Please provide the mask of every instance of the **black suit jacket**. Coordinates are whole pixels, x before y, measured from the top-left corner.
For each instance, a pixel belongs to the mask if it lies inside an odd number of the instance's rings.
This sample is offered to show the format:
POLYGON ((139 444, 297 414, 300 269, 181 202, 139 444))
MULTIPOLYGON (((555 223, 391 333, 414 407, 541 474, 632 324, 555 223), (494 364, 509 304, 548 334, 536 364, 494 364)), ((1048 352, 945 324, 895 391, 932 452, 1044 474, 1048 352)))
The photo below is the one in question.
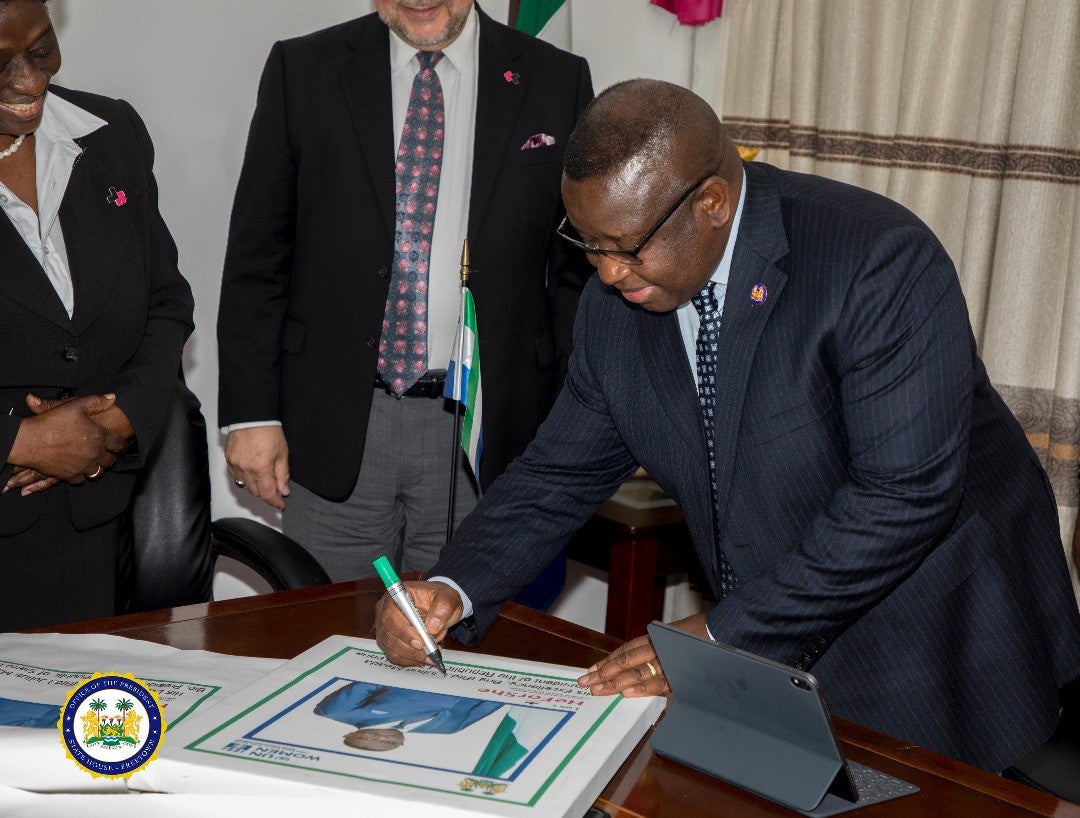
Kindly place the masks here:
MULTIPOLYGON (((136 448, 99 479, 74 488, 63 483, 47 491, 68 493, 74 527, 85 529, 114 517, 126 507, 137 468, 154 441, 179 369, 183 345, 192 328, 193 303, 189 286, 178 271, 176 246, 158 211, 152 144, 143 122, 127 102, 50 86, 50 92, 105 120, 109 124, 77 141, 83 150, 74 167, 58 214, 74 283, 74 312, 71 319, 36 258, 7 218, 0 219, 0 451, 10 452, 22 417, 29 414, 24 401, 27 393, 80 395, 113 392, 136 431, 136 448), (109 200, 110 188, 126 193, 126 202, 120 207, 109 200)), ((24 498, 12 491, 0 496, 0 536, 27 530, 39 517, 45 500, 44 492, 24 498)), ((0 479, 6 482, 12 467, 0 469, 0 479)))
POLYGON ((1057 719, 1057 689, 1080 672, 1080 617, 1068 578, 1052 491, 1025 434, 990 384, 976 350, 957 276, 946 253, 928 229, 900 206, 863 189, 749 163, 746 199, 724 303, 717 377, 718 532, 714 520, 700 408, 689 362, 674 314, 654 314, 635 307, 594 279, 582 293, 567 384, 533 444, 493 486, 430 571, 456 580, 474 603, 476 633, 463 623, 454 635, 474 640, 499 609, 639 463, 681 507, 705 572, 717 594, 717 543, 733 565, 741 584, 707 616, 714 638, 786 664, 813 669, 835 714, 988 769, 999 770, 1023 757, 1050 734, 1057 719), (768 295, 758 302, 750 294, 760 283, 768 295))
MULTIPOLYGON (((395 215, 394 143, 388 30, 375 14, 273 46, 263 74, 232 214, 219 311, 219 419, 222 424, 281 419, 289 445, 291 478, 323 497, 339 501, 350 494, 360 468, 392 258, 395 215)), ((495 22, 479 11, 478 97, 468 227, 484 384, 484 455, 480 468, 484 486, 526 447, 553 400, 579 291, 590 269, 580 256, 569 262, 553 231, 562 215, 560 185, 563 148, 580 112, 593 95, 586 61, 495 22), (539 131, 556 137, 556 145, 522 152, 520 145, 539 131), (506 70, 518 74, 517 84, 504 80, 506 70)))

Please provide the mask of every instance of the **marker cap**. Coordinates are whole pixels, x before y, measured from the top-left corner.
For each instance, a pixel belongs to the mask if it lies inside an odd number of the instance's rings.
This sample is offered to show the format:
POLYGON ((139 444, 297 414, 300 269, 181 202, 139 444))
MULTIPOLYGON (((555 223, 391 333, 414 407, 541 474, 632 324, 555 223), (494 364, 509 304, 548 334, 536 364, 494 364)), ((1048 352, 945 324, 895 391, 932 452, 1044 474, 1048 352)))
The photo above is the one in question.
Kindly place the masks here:
POLYGON ((373 561, 373 565, 384 584, 388 588, 400 582, 400 580, 386 556, 381 556, 373 561))

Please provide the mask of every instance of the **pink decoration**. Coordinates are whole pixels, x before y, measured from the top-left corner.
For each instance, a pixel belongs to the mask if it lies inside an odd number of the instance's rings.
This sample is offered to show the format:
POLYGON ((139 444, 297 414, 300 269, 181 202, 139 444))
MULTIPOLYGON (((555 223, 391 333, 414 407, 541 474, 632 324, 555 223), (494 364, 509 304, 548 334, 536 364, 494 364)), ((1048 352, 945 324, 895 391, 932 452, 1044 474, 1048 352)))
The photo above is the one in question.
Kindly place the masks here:
POLYGON ((525 150, 532 149, 554 145, 556 141, 555 137, 544 133, 538 133, 529 137, 521 146, 521 150, 525 150))
POLYGON ((685 25, 701 25, 721 16, 722 6, 722 0, 650 0, 652 4, 677 15, 679 22, 685 25))

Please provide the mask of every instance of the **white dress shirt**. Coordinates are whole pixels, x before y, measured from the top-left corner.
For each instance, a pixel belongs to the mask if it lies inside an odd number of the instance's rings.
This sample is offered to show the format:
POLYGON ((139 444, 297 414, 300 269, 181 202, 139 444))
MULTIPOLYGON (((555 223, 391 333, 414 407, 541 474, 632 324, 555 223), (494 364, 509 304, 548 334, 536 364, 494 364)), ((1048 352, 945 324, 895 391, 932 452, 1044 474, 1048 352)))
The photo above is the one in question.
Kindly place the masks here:
MULTIPOLYGON (((456 40, 443 50, 444 57, 435 66, 443 91, 445 124, 442 163, 429 266, 428 297, 428 369, 446 369, 450 359, 458 322, 460 293, 460 257, 467 230, 473 159, 479 49, 479 29, 476 8, 470 11, 466 23, 456 40)), ((391 31, 390 52, 396 157, 414 78, 420 67, 416 50, 391 31)))
MULTIPOLYGON (((746 191, 746 176, 743 170, 740 197, 725 250, 721 260, 711 279, 716 282, 715 295, 722 308, 724 301, 735 246, 744 206, 746 191)), ((692 302, 688 301, 676 309, 680 331, 696 386, 698 385, 697 360, 697 338, 700 325, 700 317, 692 302)), ((710 638, 714 638, 708 628, 706 623, 706 631, 710 638)))
MULTIPOLYGON (((726 292, 734 249, 743 211, 746 189, 746 179, 744 170, 739 201, 723 256, 711 279, 716 282, 715 295, 722 309, 726 292)), ((688 301, 678 307, 676 312, 680 331, 696 386, 698 379, 696 363, 697 359, 696 345, 700 321, 698 313, 692 302, 688 301)))
POLYGON ((35 133, 37 213, 0 182, 0 207, 16 229, 39 262, 70 317, 74 310, 73 281, 58 215, 75 163, 82 150, 73 140, 105 127, 106 122, 73 104, 52 94, 46 94, 41 123, 35 133))

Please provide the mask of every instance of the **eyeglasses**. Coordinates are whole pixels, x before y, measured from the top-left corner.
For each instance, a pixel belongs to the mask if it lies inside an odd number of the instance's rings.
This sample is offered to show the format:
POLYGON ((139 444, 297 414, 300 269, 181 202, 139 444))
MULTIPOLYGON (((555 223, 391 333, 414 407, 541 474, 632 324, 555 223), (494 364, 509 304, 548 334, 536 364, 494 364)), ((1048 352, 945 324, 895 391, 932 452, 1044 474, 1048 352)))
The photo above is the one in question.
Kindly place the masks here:
POLYGON ((647 243, 701 184, 713 176, 716 172, 711 172, 696 182, 681 195, 678 199, 632 249, 602 248, 585 242, 568 234, 567 229, 577 231, 568 221, 568 216, 565 216, 556 229, 557 234, 572 245, 581 249, 587 254, 607 257, 622 263, 630 265, 640 265, 643 261, 638 255, 647 243))

